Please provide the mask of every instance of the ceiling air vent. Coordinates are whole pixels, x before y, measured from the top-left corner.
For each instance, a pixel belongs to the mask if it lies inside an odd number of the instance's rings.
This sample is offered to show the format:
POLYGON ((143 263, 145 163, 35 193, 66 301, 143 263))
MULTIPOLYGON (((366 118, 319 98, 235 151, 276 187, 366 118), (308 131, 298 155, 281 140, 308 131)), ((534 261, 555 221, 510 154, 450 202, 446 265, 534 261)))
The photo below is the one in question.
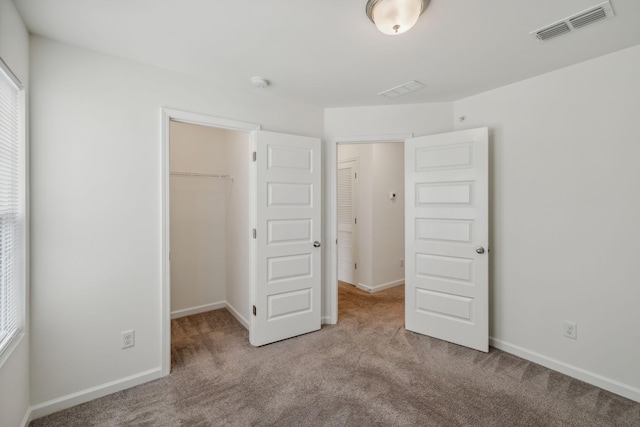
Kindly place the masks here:
POLYGON ((536 37, 540 40, 546 40, 563 34, 571 31, 569 25, 565 22, 561 22, 559 23, 543 29, 536 32, 536 37))
POLYGON ((416 91, 426 86, 422 83, 414 80, 395 87, 381 92, 377 94, 383 96, 389 98, 394 98, 416 91))
POLYGON ((584 26, 606 18, 607 14, 603 8, 599 6, 596 9, 590 10, 577 16, 570 18, 569 22, 573 27, 575 29, 580 28, 584 26))
POLYGON ((608 1, 563 19, 550 25, 531 32, 531 35, 542 41, 570 32, 596 22, 615 16, 611 5, 608 1))

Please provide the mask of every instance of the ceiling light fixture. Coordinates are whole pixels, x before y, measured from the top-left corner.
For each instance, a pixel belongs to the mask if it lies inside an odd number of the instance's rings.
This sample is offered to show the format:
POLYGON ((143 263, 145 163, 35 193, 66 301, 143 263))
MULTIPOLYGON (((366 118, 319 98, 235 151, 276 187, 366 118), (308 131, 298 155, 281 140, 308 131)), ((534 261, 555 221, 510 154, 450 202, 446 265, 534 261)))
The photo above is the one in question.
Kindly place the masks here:
POLYGON ((383 34, 394 35, 404 33, 414 26, 420 16, 428 6, 430 0, 368 0, 366 6, 366 13, 369 18, 383 34))

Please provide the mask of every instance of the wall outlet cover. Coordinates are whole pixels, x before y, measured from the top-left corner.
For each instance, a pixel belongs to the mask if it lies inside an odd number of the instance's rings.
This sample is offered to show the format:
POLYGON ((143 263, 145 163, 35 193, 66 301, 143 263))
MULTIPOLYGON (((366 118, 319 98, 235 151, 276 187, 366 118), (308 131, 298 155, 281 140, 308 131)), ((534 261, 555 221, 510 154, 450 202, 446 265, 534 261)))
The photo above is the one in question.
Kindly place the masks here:
POLYGON ((569 321, 564 321, 564 336, 573 339, 577 339, 577 325, 575 322, 569 321))
POLYGON ((132 330, 123 331, 121 334, 121 343, 122 349, 133 347, 135 344, 135 332, 132 328, 132 330))

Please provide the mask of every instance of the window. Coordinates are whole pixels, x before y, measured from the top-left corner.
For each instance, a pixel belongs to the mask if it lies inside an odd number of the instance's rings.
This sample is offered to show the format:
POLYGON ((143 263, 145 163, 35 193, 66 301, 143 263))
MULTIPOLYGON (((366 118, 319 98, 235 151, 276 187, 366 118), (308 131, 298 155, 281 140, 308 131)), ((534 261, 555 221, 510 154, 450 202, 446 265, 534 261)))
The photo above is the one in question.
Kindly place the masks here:
POLYGON ((21 83, 0 58, 0 355, 4 355, 9 346, 23 330, 25 321, 25 285, 26 281, 25 244, 25 202, 26 198, 25 175, 25 134, 24 91, 21 83))

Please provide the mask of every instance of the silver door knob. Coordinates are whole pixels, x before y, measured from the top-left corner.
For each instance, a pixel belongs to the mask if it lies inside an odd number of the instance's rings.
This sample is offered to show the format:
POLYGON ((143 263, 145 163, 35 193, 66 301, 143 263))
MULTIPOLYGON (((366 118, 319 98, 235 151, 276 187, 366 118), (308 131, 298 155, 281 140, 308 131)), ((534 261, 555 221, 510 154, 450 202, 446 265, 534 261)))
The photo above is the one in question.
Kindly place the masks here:
POLYGON ((314 241, 314 242, 313 246, 316 247, 316 248, 321 246, 321 243, 318 241, 314 241))
POLYGON ((479 246, 480 247, 476 247, 476 249, 475 249, 478 254, 482 254, 485 253, 485 249, 483 247, 479 246))

